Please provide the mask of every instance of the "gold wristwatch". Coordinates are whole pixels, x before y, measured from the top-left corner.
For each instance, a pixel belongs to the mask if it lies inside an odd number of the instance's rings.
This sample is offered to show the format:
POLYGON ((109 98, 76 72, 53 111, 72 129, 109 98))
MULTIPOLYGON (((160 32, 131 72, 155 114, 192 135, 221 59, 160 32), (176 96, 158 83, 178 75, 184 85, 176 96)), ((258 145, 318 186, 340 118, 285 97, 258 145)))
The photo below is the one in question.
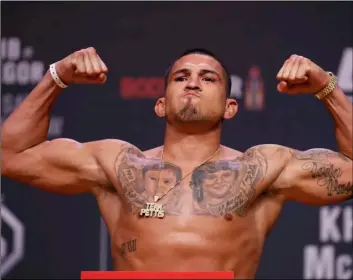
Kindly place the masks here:
POLYGON ((328 72, 328 73, 330 76, 331 77, 327 85, 321 90, 317 93, 314 95, 320 100, 321 100, 329 95, 335 88, 338 82, 337 78, 332 72, 328 72))

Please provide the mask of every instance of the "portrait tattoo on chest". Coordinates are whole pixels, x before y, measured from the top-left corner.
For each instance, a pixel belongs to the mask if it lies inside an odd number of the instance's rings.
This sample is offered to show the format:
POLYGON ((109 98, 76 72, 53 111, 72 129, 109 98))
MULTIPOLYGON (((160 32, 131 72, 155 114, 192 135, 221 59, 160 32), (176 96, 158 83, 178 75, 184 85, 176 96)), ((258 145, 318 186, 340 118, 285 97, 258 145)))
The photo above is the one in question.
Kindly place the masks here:
POLYGON ((261 152, 261 148, 255 148, 249 150, 242 156, 232 161, 228 160, 222 160, 208 163, 194 171, 192 175, 192 181, 189 183, 193 190, 194 206, 193 214, 200 215, 223 216, 226 214, 233 213, 241 217, 245 215, 247 210, 255 196, 256 192, 256 188, 260 181, 265 175, 267 171, 267 162, 265 157, 261 152))
MULTIPOLYGON (((233 213, 239 216, 244 216, 255 196, 256 192, 256 188, 261 180, 266 175, 267 169, 267 161, 260 148, 254 148, 248 150, 245 154, 233 160, 222 160, 214 162, 209 162, 193 171, 189 185, 192 190, 193 207, 192 208, 191 215, 222 216, 228 213, 233 213)), ((149 203, 154 203, 154 196, 162 197, 161 202, 163 205, 164 215, 181 215, 184 204, 182 199, 183 193, 181 186, 176 184, 182 177, 182 172, 180 167, 170 163, 162 163, 160 159, 156 158, 146 158, 139 149, 129 148, 125 152, 121 159, 117 169, 117 173, 122 187, 121 191, 124 198, 123 202, 127 207, 131 213, 136 214, 149 203), (167 191, 167 195, 163 196, 167 191)))
MULTIPOLYGON (((140 151, 136 148, 128 148, 121 157, 121 159, 117 167, 118 178, 122 187, 122 192, 124 199, 123 203, 127 206, 131 213, 136 214, 149 203, 154 203, 154 196, 162 197, 169 189, 173 188, 176 183, 182 178, 182 171, 178 166, 168 163, 162 163, 159 158, 148 158, 140 151)), ((180 198, 181 192, 180 188, 177 186, 168 193, 168 195, 164 196, 162 201, 165 215, 178 215, 181 210, 180 198)))

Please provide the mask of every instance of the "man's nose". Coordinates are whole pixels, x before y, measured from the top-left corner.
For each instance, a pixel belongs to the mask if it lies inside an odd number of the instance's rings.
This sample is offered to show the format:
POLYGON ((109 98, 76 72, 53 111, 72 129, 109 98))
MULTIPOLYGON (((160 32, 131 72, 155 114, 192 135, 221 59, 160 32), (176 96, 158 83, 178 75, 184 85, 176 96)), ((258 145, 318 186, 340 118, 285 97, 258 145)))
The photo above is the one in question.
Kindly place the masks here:
POLYGON ((200 84, 200 82, 197 76, 191 75, 188 80, 188 83, 186 85, 186 89, 193 90, 199 90, 201 89, 200 84))

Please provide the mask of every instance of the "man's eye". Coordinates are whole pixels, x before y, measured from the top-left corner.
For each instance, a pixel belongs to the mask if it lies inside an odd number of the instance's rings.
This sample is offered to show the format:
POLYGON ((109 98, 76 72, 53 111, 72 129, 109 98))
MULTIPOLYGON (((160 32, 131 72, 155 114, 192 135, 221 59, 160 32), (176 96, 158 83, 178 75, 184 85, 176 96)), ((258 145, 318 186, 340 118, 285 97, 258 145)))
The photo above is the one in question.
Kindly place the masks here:
POLYGON ((179 77, 175 78, 175 81, 184 81, 187 79, 184 77, 179 77))
POLYGON ((213 82, 216 80, 214 79, 209 77, 205 77, 202 79, 208 82, 213 82))

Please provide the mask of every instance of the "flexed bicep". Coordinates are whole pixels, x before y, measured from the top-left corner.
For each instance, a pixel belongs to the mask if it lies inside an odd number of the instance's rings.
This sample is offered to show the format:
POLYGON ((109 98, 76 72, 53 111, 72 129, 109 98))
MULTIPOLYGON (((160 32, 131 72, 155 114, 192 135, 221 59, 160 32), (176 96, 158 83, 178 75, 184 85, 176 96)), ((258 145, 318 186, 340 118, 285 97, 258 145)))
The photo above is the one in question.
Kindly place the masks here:
POLYGON ((287 199, 314 205, 323 205, 342 202, 352 197, 353 189, 352 185, 353 181, 352 176, 353 176, 352 169, 353 167, 352 160, 340 153, 325 149, 312 149, 305 151, 291 150, 291 158, 286 166, 277 183, 277 187, 284 193, 287 199))
POLYGON ((97 159, 96 154, 106 146, 106 141, 101 141, 85 143, 80 143, 70 139, 56 139, 51 141, 47 141, 19 153, 14 153, 5 149, 2 152, 2 175, 11 179, 40 188, 47 191, 65 194, 72 194, 90 192, 93 187, 106 187, 110 184, 108 179, 97 159))

